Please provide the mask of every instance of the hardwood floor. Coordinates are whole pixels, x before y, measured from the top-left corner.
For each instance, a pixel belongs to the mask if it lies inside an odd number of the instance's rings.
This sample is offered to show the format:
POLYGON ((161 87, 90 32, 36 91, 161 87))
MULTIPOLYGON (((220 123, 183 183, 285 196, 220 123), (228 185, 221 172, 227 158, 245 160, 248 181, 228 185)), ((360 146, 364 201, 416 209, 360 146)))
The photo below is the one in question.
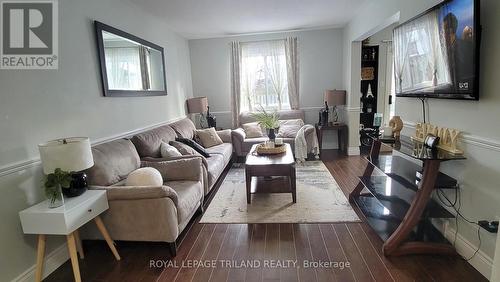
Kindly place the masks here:
MULTIPOLYGON (((82 281, 308 281, 480 281, 487 281, 484 277, 460 257, 420 256, 386 257, 382 255, 382 242, 366 223, 311 224, 199 224, 200 215, 182 236, 176 259, 171 260, 166 244, 118 242, 118 249, 123 260, 117 263, 104 241, 84 241, 85 259, 80 261, 82 281), (305 267, 304 262, 338 262, 337 268, 319 267, 305 267), (272 267, 263 263, 278 263, 278 259, 284 267, 272 267), (190 267, 189 263, 193 264, 201 261, 207 264, 196 267, 190 267), (259 267, 241 267, 243 263, 252 264, 259 267), (169 262, 177 264, 169 267, 162 266, 169 262), (206 265, 216 260, 216 267, 206 265), (158 267, 150 267, 151 262, 156 263, 158 267), (349 267, 339 267, 349 262, 349 267), (296 260, 299 267, 292 265, 296 260)), ((361 156, 345 157, 332 150, 325 150, 322 159, 346 195, 357 185, 357 176, 362 174, 366 163, 361 156)), ((66 262, 44 281, 71 281, 73 276, 70 263, 66 262)))

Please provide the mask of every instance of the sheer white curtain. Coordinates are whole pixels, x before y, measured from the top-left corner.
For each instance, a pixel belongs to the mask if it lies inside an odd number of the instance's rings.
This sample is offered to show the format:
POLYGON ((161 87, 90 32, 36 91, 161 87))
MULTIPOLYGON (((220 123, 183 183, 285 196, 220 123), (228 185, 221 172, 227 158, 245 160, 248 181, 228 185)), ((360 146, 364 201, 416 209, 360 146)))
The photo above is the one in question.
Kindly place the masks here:
POLYGON ((286 66, 287 70, 288 86, 288 95, 291 109, 299 109, 299 67, 297 41, 297 37, 288 37, 285 41, 286 66))
POLYGON ((105 50, 106 66, 108 78, 109 88, 114 89, 141 90, 142 86, 141 65, 138 47, 106 47, 105 50))
POLYGON ((235 41, 230 43, 231 53, 231 61, 230 59, 231 67, 231 102, 232 118, 232 122, 233 128, 237 128, 239 125, 240 103, 241 99, 241 60, 242 62, 241 53, 241 47, 239 42, 235 41))
POLYGON ((286 62, 285 49, 285 40, 275 40, 273 41, 265 41, 241 43, 241 82, 240 89, 241 93, 240 106, 240 112, 248 111, 251 112, 262 106, 266 109, 274 109, 278 110, 285 109, 290 109, 290 104, 288 94, 288 86, 286 62))
POLYGON ((394 30, 394 37, 395 43, 394 54, 395 59, 396 89, 400 92, 450 85, 451 81, 446 54, 441 47, 441 39, 439 29, 438 11, 435 11, 413 21, 394 30))

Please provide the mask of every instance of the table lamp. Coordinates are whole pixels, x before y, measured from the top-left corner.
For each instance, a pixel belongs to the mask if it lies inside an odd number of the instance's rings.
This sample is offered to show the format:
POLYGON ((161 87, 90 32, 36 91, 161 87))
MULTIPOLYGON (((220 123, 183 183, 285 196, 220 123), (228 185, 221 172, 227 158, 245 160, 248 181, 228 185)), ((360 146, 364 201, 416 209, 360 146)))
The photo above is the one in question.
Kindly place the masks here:
POLYGON ((70 137, 68 138, 54 140, 38 145, 44 174, 48 176, 58 172, 69 173, 71 177, 70 187, 62 189, 63 194, 69 197, 73 197, 78 196, 85 192, 87 187, 87 176, 83 171, 93 166, 94 164, 89 137, 70 137))
POLYGON ((211 114, 209 110, 208 101, 207 97, 194 97, 196 98, 191 98, 187 100, 188 113, 193 114, 200 114, 201 117, 199 123, 200 121, 200 127, 203 128, 208 127, 208 128, 212 127, 216 128, 216 117, 211 114))
POLYGON ((324 99, 325 105, 326 107, 331 106, 333 106, 333 109, 331 118, 331 122, 334 124, 339 124, 338 112, 337 111, 337 106, 341 105, 345 105, 346 99, 346 91, 344 90, 326 90, 324 94, 324 99))

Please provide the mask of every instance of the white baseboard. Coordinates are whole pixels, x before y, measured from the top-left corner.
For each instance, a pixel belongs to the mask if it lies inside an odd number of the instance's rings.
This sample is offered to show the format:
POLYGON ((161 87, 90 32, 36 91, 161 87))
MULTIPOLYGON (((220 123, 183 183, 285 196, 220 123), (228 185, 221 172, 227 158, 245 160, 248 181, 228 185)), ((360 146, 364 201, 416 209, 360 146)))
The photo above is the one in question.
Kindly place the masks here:
MULTIPOLYGON (((49 254, 45 256, 44 263, 44 269, 42 279, 46 278, 49 275, 69 259, 69 255, 66 242, 62 244, 62 245, 58 247, 49 254)), ((28 282, 35 281, 36 264, 28 269, 17 277, 11 281, 13 282, 28 282)))
MULTIPOLYGON (((493 259, 483 252, 484 251, 479 250, 477 254, 471 259, 468 262, 485 277, 488 279, 490 279, 492 271, 493 259)), ((477 245, 469 241, 461 235, 457 234, 455 245, 456 250, 462 257, 469 258, 472 256, 477 249, 477 245)), ((446 223, 444 229, 443 233, 448 241, 453 242, 455 235, 455 230, 449 227, 446 223)))
POLYGON ((350 156, 360 155, 360 150, 358 146, 354 146, 356 147, 349 147, 347 153, 350 156))

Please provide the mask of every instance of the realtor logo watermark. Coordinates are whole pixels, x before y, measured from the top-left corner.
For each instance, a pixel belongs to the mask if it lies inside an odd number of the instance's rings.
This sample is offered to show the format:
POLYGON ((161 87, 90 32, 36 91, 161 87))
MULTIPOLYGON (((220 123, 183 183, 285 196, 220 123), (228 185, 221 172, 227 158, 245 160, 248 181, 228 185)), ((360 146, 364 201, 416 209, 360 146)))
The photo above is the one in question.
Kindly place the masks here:
POLYGON ((22 0, 15 1, 0 1, 0 13, 1 17, 0 24, 0 69, 58 69, 58 4, 57 0, 26 1, 22 0))

